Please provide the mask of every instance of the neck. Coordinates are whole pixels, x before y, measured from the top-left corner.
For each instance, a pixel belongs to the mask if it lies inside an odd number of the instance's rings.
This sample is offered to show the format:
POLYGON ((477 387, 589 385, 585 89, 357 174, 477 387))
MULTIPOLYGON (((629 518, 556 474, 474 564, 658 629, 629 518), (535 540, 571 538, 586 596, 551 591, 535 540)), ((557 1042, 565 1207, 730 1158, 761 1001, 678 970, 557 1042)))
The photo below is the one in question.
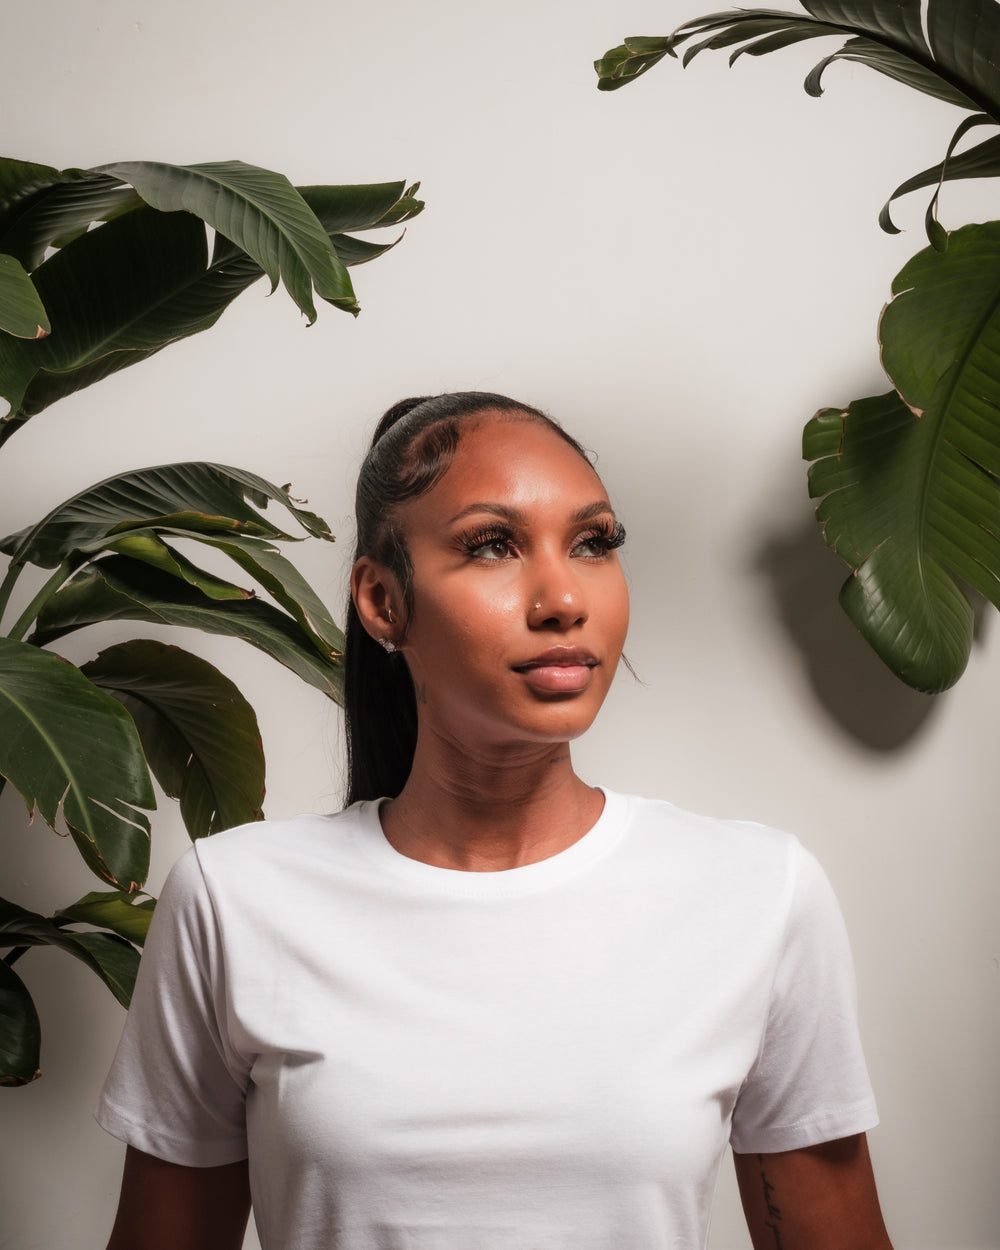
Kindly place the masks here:
POLYGON ((399 853, 434 866, 469 871, 499 871, 534 863, 565 850, 593 827, 603 807, 603 796, 580 779, 573 770, 568 744, 561 743, 510 750, 478 758, 466 749, 444 749, 419 742, 410 776, 399 797, 381 807, 381 823, 388 841, 399 853))

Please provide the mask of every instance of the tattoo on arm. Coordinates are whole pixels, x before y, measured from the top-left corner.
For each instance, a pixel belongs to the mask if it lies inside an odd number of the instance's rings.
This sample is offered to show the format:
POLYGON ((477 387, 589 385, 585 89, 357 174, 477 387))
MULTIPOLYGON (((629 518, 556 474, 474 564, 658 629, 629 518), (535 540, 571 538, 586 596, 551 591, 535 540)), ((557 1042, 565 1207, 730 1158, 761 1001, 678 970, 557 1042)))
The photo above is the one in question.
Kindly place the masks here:
POLYGON ((760 1172, 764 1200, 767 1216, 766 1227, 770 1229, 774 1237, 775 1250, 782 1250, 783 1245, 779 1226, 781 1222, 781 1210, 774 1200, 775 1194, 774 1186, 769 1182, 763 1167, 763 1155, 757 1154, 757 1162, 761 1165, 760 1172))

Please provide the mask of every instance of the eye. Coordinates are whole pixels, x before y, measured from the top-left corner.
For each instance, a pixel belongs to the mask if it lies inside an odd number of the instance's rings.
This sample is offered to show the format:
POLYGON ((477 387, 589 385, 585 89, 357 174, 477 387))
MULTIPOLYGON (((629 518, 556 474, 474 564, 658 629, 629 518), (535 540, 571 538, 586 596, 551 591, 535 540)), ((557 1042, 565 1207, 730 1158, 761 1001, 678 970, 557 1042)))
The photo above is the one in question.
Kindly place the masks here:
POLYGON ((601 558, 623 545, 626 536, 624 526, 619 522, 610 520, 583 534, 577 539, 572 552, 574 556, 585 558, 601 558))
POLYGON ((460 537, 460 544, 465 553, 472 559, 484 561, 497 561, 511 558, 514 553, 514 535, 508 531, 500 528, 492 528, 488 530, 482 530, 460 537))

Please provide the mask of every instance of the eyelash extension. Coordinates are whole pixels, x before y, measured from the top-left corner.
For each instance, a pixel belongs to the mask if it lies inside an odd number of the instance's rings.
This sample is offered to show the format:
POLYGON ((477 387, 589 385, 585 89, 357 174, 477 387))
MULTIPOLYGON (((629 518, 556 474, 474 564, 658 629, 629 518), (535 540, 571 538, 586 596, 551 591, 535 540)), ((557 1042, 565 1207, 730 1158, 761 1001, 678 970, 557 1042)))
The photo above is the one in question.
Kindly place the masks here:
POLYGON ((491 526, 486 528, 459 535, 457 542, 461 549, 467 554, 471 554, 476 550, 494 543, 513 543, 515 538, 514 532, 511 528, 503 526, 491 526))
POLYGON ((608 520, 597 523, 590 531, 582 535, 578 541, 598 542, 603 551, 608 552, 622 547, 626 540, 626 531, 624 526, 619 520, 608 520))
MULTIPOLYGON (((608 519, 598 521, 575 540, 574 547, 584 542, 594 544, 603 554, 620 548, 626 540, 626 529, 620 521, 608 519)), ((516 534, 512 528, 501 525, 494 525, 458 536, 457 542, 461 550, 470 555, 476 551, 491 544, 498 543, 515 544, 516 534)))

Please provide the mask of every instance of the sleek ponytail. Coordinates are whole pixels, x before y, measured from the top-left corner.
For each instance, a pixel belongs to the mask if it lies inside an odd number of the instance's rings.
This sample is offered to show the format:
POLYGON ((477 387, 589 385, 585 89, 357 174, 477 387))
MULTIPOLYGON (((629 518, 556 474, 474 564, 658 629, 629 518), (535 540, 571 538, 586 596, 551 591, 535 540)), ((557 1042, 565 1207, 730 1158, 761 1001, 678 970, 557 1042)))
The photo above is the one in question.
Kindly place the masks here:
MULTIPOLYGON (((449 468, 458 445, 462 421, 487 410, 545 423, 588 460, 585 450, 553 420, 540 411, 503 396, 482 392, 462 392, 402 400, 387 411, 379 422, 358 478, 355 509, 357 536, 354 560, 367 555, 392 571, 402 590, 408 620, 413 613, 412 568, 398 516, 399 505, 428 491, 449 468)), ((400 653, 389 654, 365 631, 353 602, 348 600, 345 636, 345 710, 348 769, 347 803, 399 794, 409 775, 416 745, 417 717, 415 694, 406 661, 400 653)))

